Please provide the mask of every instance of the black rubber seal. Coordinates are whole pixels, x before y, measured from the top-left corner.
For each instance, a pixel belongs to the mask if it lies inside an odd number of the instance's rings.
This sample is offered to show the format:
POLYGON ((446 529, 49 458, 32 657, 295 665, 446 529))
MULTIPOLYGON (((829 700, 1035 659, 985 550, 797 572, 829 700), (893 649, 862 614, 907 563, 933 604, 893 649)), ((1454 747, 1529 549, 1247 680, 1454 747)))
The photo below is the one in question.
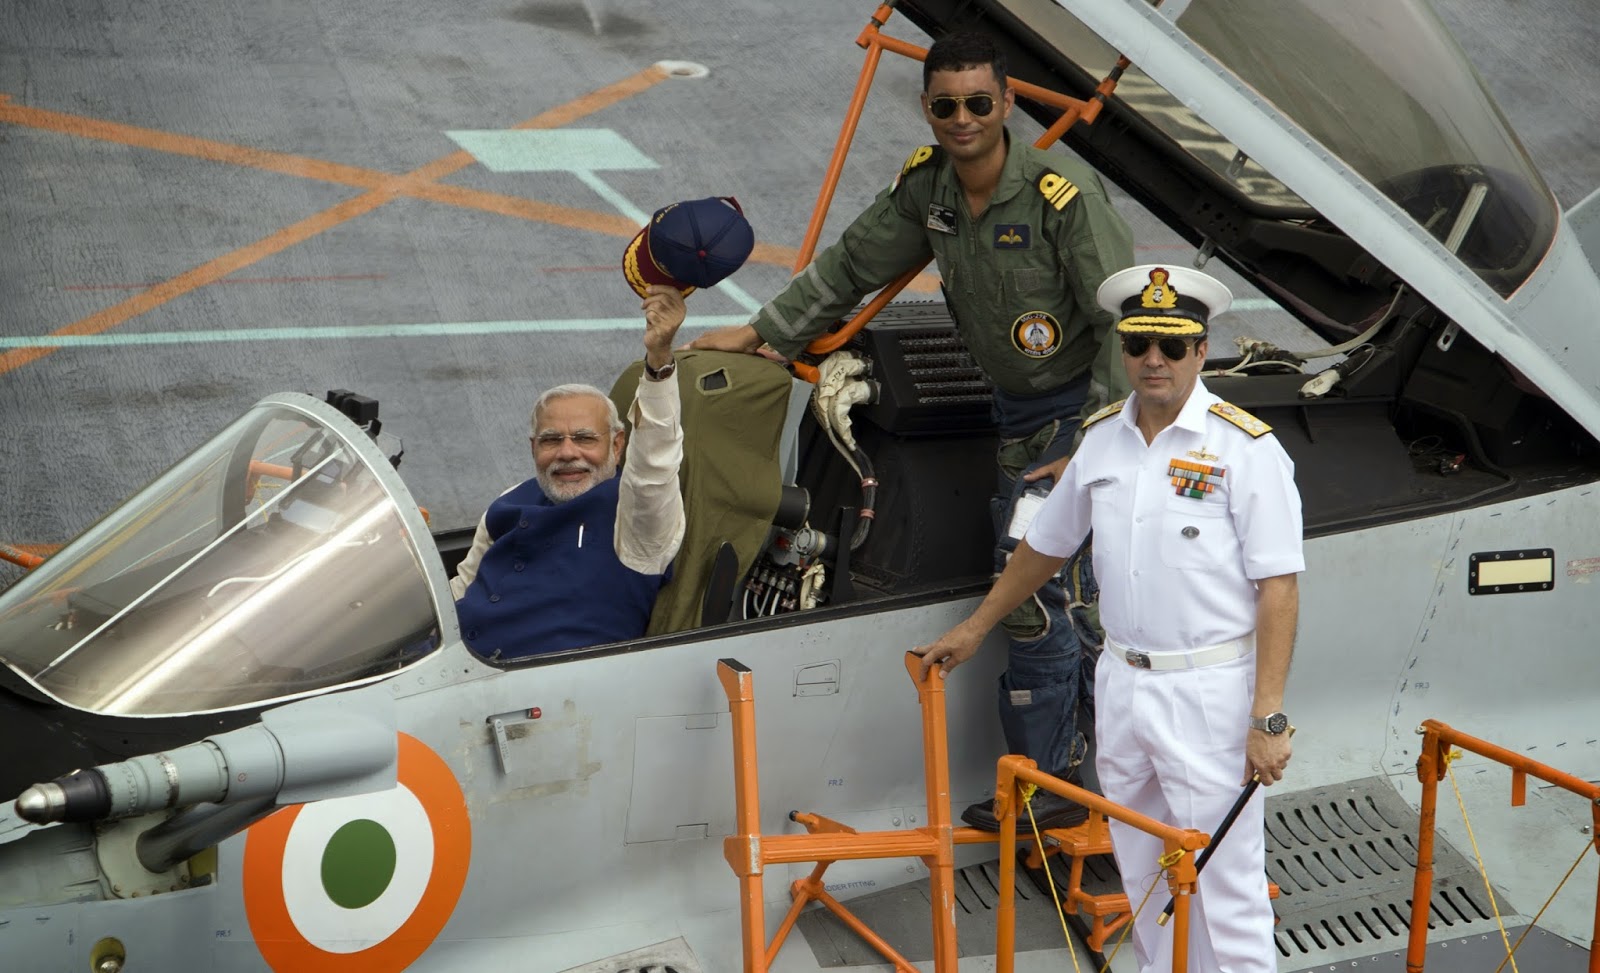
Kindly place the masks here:
POLYGON ((104 777, 98 770, 77 770, 52 782, 63 788, 65 800, 65 809, 61 820, 72 822, 100 820, 109 816, 111 809, 111 796, 110 789, 104 777))

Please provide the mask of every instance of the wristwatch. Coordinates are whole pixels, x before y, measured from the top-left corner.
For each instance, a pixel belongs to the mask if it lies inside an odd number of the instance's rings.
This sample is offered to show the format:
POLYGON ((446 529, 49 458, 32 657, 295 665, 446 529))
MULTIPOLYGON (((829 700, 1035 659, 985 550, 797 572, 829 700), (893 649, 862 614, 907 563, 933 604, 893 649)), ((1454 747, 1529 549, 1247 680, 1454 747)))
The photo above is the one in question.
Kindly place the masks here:
POLYGON ((1289 728, 1289 719, 1283 712, 1275 712, 1264 717, 1251 716, 1248 723, 1252 729, 1258 730, 1274 736, 1284 734, 1289 728))
POLYGON ((675 357, 659 369, 652 368, 647 359, 644 364, 644 371, 647 377, 654 381, 660 381, 670 377, 675 373, 677 363, 675 357))

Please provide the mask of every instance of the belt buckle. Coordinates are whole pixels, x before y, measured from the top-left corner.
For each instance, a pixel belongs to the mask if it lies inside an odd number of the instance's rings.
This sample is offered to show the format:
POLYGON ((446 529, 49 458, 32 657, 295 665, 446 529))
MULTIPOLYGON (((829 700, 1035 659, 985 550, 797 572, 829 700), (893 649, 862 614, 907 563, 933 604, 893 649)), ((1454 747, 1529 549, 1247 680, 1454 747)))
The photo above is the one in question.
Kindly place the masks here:
POLYGON ((1148 670, 1152 668, 1151 663, 1150 656, 1146 653, 1135 650, 1129 650, 1126 654, 1126 660, 1129 665, 1135 668, 1148 670))

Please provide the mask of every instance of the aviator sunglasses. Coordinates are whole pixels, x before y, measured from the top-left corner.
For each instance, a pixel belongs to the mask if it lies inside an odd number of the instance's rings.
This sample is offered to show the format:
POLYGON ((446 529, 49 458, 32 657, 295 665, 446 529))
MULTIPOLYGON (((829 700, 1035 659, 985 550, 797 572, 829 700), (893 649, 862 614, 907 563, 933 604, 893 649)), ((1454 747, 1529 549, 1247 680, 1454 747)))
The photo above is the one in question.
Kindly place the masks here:
POLYGON ((1133 358, 1141 358, 1146 355, 1152 343, 1156 343, 1164 357, 1170 361, 1180 361, 1188 355, 1191 345, 1188 340, 1174 337, 1153 338, 1148 336, 1132 335, 1122 335, 1121 340, 1124 353, 1133 358))
POLYGON ((994 110, 996 98, 987 94, 977 94, 965 96, 941 96, 930 99, 928 105, 930 113, 936 118, 942 120, 947 119, 954 115, 958 106, 964 104, 970 114, 976 117, 986 117, 994 110))

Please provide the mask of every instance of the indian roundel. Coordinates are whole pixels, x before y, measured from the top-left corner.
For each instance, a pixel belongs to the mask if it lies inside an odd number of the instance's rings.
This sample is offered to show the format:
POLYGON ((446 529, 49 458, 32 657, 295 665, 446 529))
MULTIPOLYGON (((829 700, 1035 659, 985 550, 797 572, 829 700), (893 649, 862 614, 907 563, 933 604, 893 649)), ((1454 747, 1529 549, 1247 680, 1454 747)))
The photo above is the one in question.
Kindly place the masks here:
POLYGON ((398 973, 424 953, 446 925, 463 891, 471 853, 471 829, 464 796, 449 767, 435 752, 414 737, 400 733, 397 787, 377 793, 315 802, 281 810, 248 829, 243 862, 243 887, 246 913, 257 948, 275 973, 332 973, 336 971, 398 973))

